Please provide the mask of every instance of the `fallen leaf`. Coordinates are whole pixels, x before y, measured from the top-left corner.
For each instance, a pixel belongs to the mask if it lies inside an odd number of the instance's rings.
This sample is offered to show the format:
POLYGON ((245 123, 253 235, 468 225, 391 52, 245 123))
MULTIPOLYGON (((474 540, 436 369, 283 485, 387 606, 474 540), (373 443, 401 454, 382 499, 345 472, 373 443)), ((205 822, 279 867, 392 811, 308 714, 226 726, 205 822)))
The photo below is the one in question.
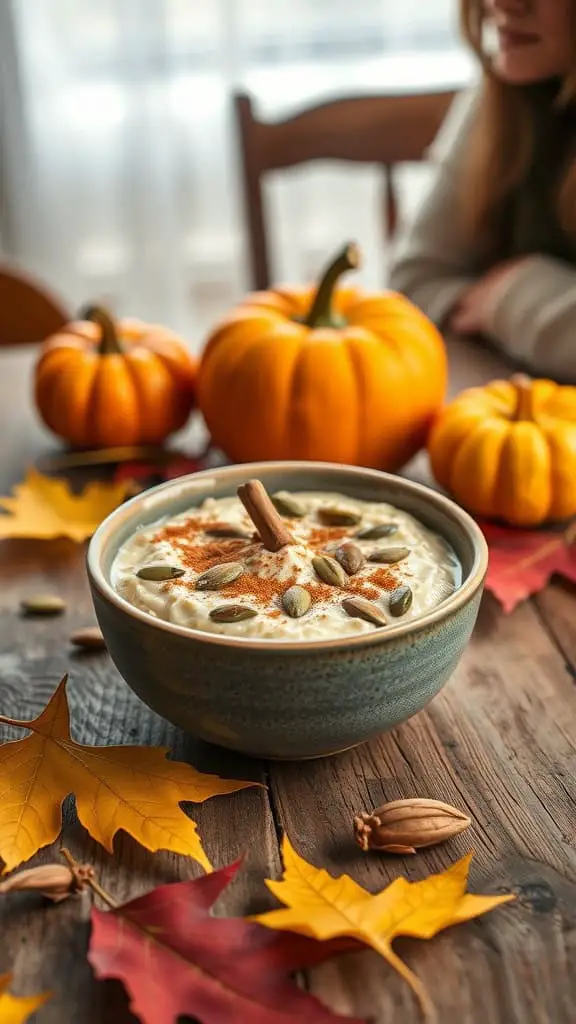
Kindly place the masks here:
POLYGON ((47 477, 32 468, 27 471, 26 479, 13 488, 14 497, 0 497, 0 507, 10 514, 0 516, 0 539, 13 538, 25 538, 50 540, 66 536, 77 543, 89 538, 104 518, 126 498, 131 491, 126 482, 93 482, 88 484, 80 494, 73 494, 66 480, 47 477))
POLYGON ((166 481, 207 469, 209 465, 210 447, 195 457, 176 452, 173 456, 162 462, 152 460, 148 461, 133 461, 119 464, 114 474, 114 480, 118 482, 127 481, 166 481))
POLYGON ((192 857, 209 871, 210 864, 202 848, 195 824, 179 807, 181 801, 201 802, 216 795, 226 794, 259 784, 248 781, 226 780, 215 775, 203 774, 187 764, 166 760, 167 749, 141 746, 87 746, 76 743, 70 736, 70 718, 64 677, 45 709, 35 721, 18 721, 0 715, 0 722, 31 730, 31 736, 0 745, 0 856, 7 872, 27 860, 40 848, 53 842, 60 833, 62 822, 61 803, 70 792, 75 794, 78 818, 92 836, 111 853, 115 834, 122 829, 152 852, 163 849, 192 857))
POLYGON ((38 995, 26 997, 15 997, 6 991, 13 977, 9 974, 0 975, 0 1024, 24 1024, 28 1017, 51 998, 51 993, 47 992, 38 995))
POLYGON ((489 547, 489 563, 486 586, 500 602, 505 613, 510 613, 520 603, 546 586, 553 574, 559 574, 576 583, 576 533, 574 525, 564 532, 513 529, 482 522, 481 526, 489 547))
POLYGON ((385 889, 374 896, 345 874, 336 878, 310 864, 300 857, 285 836, 283 843, 284 874, 281 881, 267 880, 266 885, 286 908, 257 915, 254 920, 269 928, 293 931, 322 940, 348 936, 368 945, 385 958, 411 986, 429 1020, 435 1019, 435 1012, 427 992, 421 982, 392 949, 392 940, 400 935, 428 939, 447 927, 481 915, 499 905, 514 899, 514 895, 480 896, 465 893, 472 853, 468 855, 440 874, 412 883, 402 877, 396 879, 385 889))
POLYGON ((189 1015, 202 1024, 287 1024, 363 1024, 356 1018, 344 1018, 330 1011, 311 995, 297 988, 289 979, 289 972, 319 963, 338 950, 337 946, 315 942, 300 935, 280 935, 240 918, 212 918, 210 908, 237 871, 239 862, 192 881, 164 885, 111 911, 92 910, 92 931, 88 958, 98 978, 120 978, 131 997, 130 1010, 145 1024, 173 1024, 180 1015, 189 1015))

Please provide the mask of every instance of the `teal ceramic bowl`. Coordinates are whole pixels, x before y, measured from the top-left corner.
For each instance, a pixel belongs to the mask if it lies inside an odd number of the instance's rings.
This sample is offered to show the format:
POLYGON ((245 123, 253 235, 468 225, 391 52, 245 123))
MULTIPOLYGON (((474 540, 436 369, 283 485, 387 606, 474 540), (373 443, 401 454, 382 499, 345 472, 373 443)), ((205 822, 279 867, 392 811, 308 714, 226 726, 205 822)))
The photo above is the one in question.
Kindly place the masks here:
POLYGON ((141 699, 162 716, 202 739, 253 755, 268 758, 301 759, 321 756, 347 749, 401 723, 422 709, 440 690, 457 665, 475 624, 487 566, 487 547, 477 524, 449 499, 421 485, 379 472, 330 464, 284 462, 225 467, 184 477, 147 491, 119 507, 98 527, 88 551, 88 571, 96 613, 112 659, 126 681, 141 699), (127 603, 111 586, 111 567, 119 548, 137 529, 201 503, 208 496, 220 497, 235 493, 240 483, 257 476, 270 492, 281 490, 337 491, 359 499, 388 502, 411 513, 450 542, 462 566, 462 586, 429 614, 367 634, 333 640, 297 643, 233 638, 186 628, 159 620, 127 603))

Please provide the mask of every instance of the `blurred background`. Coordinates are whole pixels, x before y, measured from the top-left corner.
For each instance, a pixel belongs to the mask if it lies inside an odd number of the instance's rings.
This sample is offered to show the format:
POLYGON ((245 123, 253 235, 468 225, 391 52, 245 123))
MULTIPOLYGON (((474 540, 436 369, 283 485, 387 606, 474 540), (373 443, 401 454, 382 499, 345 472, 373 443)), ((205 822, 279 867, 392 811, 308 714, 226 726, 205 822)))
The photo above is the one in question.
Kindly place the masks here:
MULTIPOLYGON (((462 88, 474 76, 473 64, 458 40, 456 0, 208 0, 2 0, 0 12, 0 258, 35 273, 73 309, 89 298, 106 301, 116 312, 161 321, 186 334, 193 348, 200 348, 208 328, 249 286, 237 133, 231 97, 239 90, 251 94, 258 115, 275 120, 312 103, 343 95, 418 92, 462 88)), ((375 166, 321 162, 269 175, 265 189, 273 279, 309 279, 344 240, 358 238, 365 252, 364 282, 378 287, 385 282, 387 251, 381 232, 381 170, 375 166)), ((401 215, 409 215, 431 171, 424 164, 400 168, 401 215)))

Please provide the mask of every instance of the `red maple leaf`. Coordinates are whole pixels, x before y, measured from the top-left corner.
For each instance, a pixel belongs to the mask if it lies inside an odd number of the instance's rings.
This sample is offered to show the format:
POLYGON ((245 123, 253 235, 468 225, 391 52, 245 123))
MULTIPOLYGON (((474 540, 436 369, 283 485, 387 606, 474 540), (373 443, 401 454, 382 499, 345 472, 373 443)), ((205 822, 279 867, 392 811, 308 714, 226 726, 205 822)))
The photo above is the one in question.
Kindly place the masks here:
POLYGON ((235 874, 240 861, 194 880, 162 886, 107 913, 93 908, 89 960, 99 978, 119 977, 131 996, 131 1011, 145 1024, 173 1024, 179 1015, 189 1015, 203 1024, 319 1024, 364 1024, 358 1018, 342 1017, 327 1009, 314 997, 296 987, 288 975, 296 969, 311 966, 338 952, 357 947, 345 942, 320 942, 294 933, 278 933, 240 918, 219 918, 209 915, 210 908, 235 874))
POLYGON ((130 480, 145 481, 159 480, 161 481, 174 479, 181 476, 190 474, 207 468, 206 452, 197 457, 190 457, 176 454, 170 459, 163 463, 148 461, 142 461, 126 462, 118 465, 113 477, 114 482, 121 482, 130 480))
POLYGON ((576 583, 576 532, 574 524, 564 532, 536 530, 531 531, 504 527, 482 522, 481 526, 489 547, 489 565, 485 587, 496 596, 506 613, 510 612, 521 602, 544 588, 553 574, 557 573, 576 583))

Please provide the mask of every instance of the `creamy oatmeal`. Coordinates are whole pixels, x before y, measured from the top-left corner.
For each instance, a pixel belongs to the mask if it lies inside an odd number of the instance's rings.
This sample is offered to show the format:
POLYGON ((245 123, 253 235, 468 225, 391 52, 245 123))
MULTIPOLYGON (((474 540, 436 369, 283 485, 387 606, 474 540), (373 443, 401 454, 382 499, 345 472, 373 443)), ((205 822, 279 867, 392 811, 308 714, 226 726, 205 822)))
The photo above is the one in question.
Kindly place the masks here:
POLYGON ((239 497, 209 498, 199 507, 136 532, 120 549, 113 567, 113 586, 128 602, 156 617, 186 627, 233 636, 296 642, 328 639, 371 632, 421 615, 449 596, 460 583, 460 566, 449 544, 409 514, 387 504, 361 501, 336 493, 280 493, 273 497, 275 512, 258 483, 276 523, 280 550, 269 550, 267 523, 247 511, 239 497))

